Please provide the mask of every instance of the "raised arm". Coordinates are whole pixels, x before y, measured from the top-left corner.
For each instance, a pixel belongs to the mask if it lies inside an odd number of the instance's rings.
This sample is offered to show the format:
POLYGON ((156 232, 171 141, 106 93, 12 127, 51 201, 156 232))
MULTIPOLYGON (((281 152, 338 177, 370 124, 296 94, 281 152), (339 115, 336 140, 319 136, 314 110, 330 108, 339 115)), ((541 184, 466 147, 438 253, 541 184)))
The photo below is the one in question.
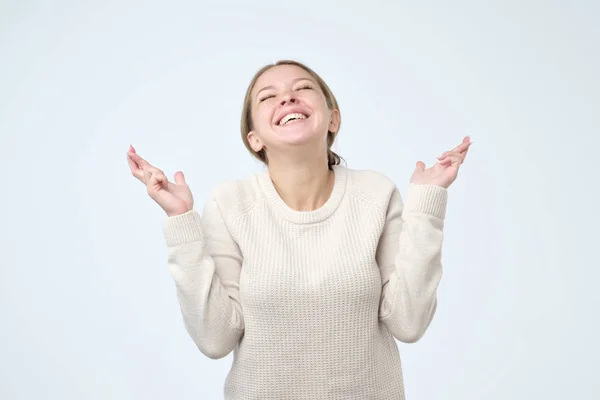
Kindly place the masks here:
POLYGON ((244 321, 239 299, 239 279, 242 262, 242 256, 239 248, 230 234, 220 209, 213 197, 206 202, 202 216, 193 211, 167 218, 164 224, 164 232, 168 250, 168 267, 176 285, 177 295, 185 326, 189 334, 202 353, 213 359, 225 357, 235 348, 244 331, 244 321))
POLYGON ((438 157, 439 162, 427 169, 422 161, 417 162, 415 170, 411 178, 405 205, 396 187, 391 195, 386 214, 386 219, 376 256, 382 276, 382 290, 379 313, 380 322, 386 325, 396 339, 408 343, 417 341, 422 337, 429 326, 437 308, 437 289, 442 277, 442 267, 441 258, 443 238, 443 228, 447 202, 448 188, 454 181, 471 145, 470 137, 465 137, 462 143, 438 157))
POLYGON ((385 225, 377 251, 377 259, 382 278, 382 290, 379 313, 380 322, 385 324, 395 338, 403 342, 411 343, 420 339, 428 328, 436 310, 437 302, 437 291, 442 275, 441 253, 443 237, 443 225, 447 194, 445 188, 429 185, 410 185, 405 206, 397 189, 392 193, 387 212, 385 225))
POLYGON ((181 171, 176 172, 174 182, 169 181, 163 172, 138 155, 132 145, 127 152, 127 158, 131 173, 146 186, 147 194, 168 214, 164 226, 164 234, 168 250, 168 268, 176 284, 177 294, 186 329, 202 353, 211 358, 222 358, 234 349, 244 331, 244 322, 239 301, 239 277, 241 269, 242 257, 240 250, 231 235, 213 193, 205 205, 202 217, 196 213, 192 194, 181 171))

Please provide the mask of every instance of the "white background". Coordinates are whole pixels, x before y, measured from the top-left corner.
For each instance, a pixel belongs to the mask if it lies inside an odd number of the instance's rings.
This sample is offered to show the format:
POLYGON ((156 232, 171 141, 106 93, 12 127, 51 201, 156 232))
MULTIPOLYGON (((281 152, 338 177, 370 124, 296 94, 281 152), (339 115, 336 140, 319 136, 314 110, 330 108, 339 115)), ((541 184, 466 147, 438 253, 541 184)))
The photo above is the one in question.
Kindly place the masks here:
POLYGON ((220 399, 232 356, 213 361, 200 354, 185 331, 166 264, 166 251, 161 229, 164 213, 147 197, 144 187, 130 175, 125 156, 129 144, 171 176, 178 168, 185 172, 199 208, 211 188, 224 180, 242 178, 263 168, 244 149, 238 132, 243 93, 253 73, 263 65, 286 57, 305 62, 323 76, 339 99, 343 125, 335 147, 351 168, 379 170, 396 181, 403 194, 417 159, 435 163, 435 157, 471 133, 473 144, 457 182, 451 187, 438 313, 422 341, 411 345, 400 344, 408 399, 597 399, 599 390, 598 295, 598 175, 600 100, 600 3, 591 1, 400 1, 211 2, 103 1, 1 1, 0 9, 0 399, 220 399))

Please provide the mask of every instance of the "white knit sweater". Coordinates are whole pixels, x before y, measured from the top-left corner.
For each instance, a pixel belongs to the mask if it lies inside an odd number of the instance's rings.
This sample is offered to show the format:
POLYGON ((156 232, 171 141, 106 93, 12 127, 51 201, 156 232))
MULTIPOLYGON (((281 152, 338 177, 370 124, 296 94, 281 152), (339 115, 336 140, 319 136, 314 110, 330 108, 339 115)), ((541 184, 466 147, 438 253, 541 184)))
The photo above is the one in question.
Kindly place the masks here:
POLYGON ((396 340, 413 343, 425 333, 436 310, 436 291, 442 275, 441 254, 447 190, 439 186, 410 184, 404 202, 395 184, 380 173, 334 166, 335 180, 333 191, 325 205, 314 211, 294 211, 280 198, 266 171, 244 180, 227 182, 214 189, 205 204, 202 217, 195 211, 165 219, 164 231, 168 252, 168 266, 176 285, 181 310, 187 331, 202 353, 211 358, 221 358, 234 351, 233 364, 225 382, 224 397, 228 400, 318 400, 323 399, 404 400, 402 369, 396 340))

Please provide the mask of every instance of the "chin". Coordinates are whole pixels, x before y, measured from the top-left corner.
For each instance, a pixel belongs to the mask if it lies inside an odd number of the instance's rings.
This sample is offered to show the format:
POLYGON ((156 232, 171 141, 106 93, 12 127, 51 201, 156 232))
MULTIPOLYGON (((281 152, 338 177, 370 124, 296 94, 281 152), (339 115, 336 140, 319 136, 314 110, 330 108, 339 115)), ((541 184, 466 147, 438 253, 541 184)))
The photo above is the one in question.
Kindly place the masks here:
POLYGON ((284 135, 278 135, 278 138, 281 143, 287 145, 302 145, 314 143, 319 143, 325 140, 325 136, 321 134, 317 133, 313 131, 295 131, 293 132, 289 132, 284 135))

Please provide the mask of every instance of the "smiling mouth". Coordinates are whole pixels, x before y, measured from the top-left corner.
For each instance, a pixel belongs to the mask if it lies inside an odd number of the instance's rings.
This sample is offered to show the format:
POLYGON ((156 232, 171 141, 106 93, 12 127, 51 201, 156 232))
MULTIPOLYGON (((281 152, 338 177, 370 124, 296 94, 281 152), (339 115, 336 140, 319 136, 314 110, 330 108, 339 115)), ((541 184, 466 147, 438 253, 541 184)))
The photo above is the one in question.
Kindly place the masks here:
POLYGON ((286 115, 279 121, 277 125, 279 126, 283 126, 299 122, 307 119, 309 117, 308 116, 302 113, 291 113, 286 115))

